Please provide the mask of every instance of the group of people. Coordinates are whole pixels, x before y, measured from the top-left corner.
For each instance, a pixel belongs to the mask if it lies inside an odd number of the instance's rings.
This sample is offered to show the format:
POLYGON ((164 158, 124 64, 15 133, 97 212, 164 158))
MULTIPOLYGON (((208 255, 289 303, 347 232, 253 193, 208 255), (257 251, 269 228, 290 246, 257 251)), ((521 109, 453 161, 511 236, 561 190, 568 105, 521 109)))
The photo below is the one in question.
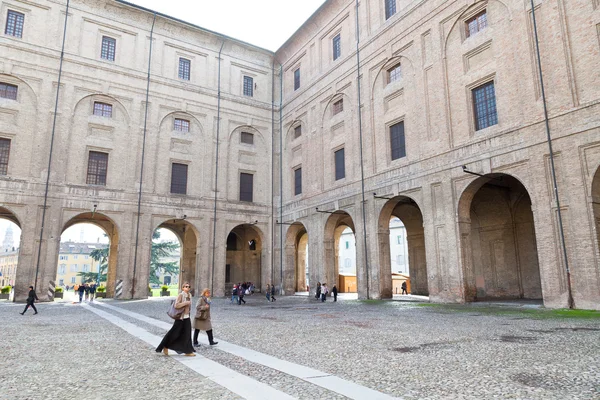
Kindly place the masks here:
MULTIPOLYGON (((327 283, 322 283, 318 282, 317 285, 315 298, 321 300, 321 302, 325 302, 328 294, 330 293, 327 283)), ((337 298, 338 290, 335 284, 334 284, 331 290, 331 294, 332 294, 334 298, 334 302, 337 302, 337 298)))
POLYGON ((196 311, 193 324, 194 331, 192 340, 192 327, 191 316, 192 296, 190 292, 190 286, 189 282, 185 282, 182 288, 182 292, 178 296, 174 304, 175 309, 180 310, 180 314, 175 320, 172 327, 163 338, 161 342, 155 351, 158 353, 162 352, 167 356, 169 348, 179 354, 184 354, 187 356, 195 356, 195 347, 199 347, 198 338, 200 331, 205 331, 208 337, 210 345, 215 345, 219 343, 214 341, 210 313, 211 297, 211 293, 208 288, 204 289, 196 303, 196 311))
POLYGON ((97 285, 94 283, 84 283, 86 284, 77 285, 77 283, 74 287, 74 292, 77 292, 79 296, 79 303, 81 303, 85 295, 85 301, 93 301, 93 300, 95 296, 97 285))
POLYGON ((265 295, 268 302, 272 302, 276 301, 275 294, 275 285, 267 284, 266 291, 265 295))
POLYGON ((239 305, 247 303, 244 299, 244 295, 250 295, 254 294, 255 287, 252 282, 245 282, 243 283, 234 284, 232 291, 231 303, 235 302, 239 305))

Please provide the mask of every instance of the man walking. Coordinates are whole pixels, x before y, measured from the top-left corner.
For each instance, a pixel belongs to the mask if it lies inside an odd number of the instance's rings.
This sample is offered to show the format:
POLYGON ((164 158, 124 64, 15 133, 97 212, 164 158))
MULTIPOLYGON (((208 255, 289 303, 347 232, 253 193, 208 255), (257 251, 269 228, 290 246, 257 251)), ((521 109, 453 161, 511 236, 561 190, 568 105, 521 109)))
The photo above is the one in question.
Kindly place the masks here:
POLYGON ((84 291, 85 293, 85 288, 83 284, 80 284, 78 288, 79 299, 79 303, 81 303, 83 299, 84 291))
POLYGON ((24 315, 26 311, 27 311, 29 307, 32 307, 34 311, 35 316, 38 312, 34 304, 35 300, 39 301, 39 300, 36 294, 33 286, 30 286, 29 289, 28 297, 26 301, 26 306, 23 312, 19 314, 24 315))
POLYGON ((332 288, 332 293, 334 298, 334 302, 337 302, 337 297, 338 291, 336 285, 334 284, 332 288))
POLYGON ((405 295, 409 294, 407 292, 407 285, 406 281, 404 281, 401 286, 402 290, 402 295, 407 294, 405 295))

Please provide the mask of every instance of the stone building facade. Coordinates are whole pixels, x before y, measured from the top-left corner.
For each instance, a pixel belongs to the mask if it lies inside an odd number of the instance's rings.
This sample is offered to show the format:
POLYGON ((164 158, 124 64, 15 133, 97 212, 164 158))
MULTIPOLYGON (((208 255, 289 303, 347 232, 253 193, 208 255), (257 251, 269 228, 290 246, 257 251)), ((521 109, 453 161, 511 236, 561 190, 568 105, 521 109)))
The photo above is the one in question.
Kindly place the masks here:
POLYGON ((73 0, 67 15, 64 0, 3 0, 1 13, 5 25, 0 38, 0 138, 10 151, 0 183, 0 214, 22 228, 16 298, 22 299, 30 282, 44 287, 56 274, 60 232, 79 221, 92 222, 104 228, 111 239, 108 294, 132 299, 145 296, 152 231, 161 226, 175 231, 182 241, 182 278, 223 296, 228 279, 255 281, 259 288, 273 282, 287 295, 304 286, 304 262, 308 258, 311 291, 316 281, 337 282, 339 269, 337 248, 340 234, 349 226, 356 235, 357 282, 359 298, 389 298, 392 292, 388 222, 395 216, 406 226, 412 293, 428 294, 433 302, 460 302, 491 298, 541 298, 548 307, 563 307, 594 308, 600 308, 600 173, 600 104, 600 4, 595 0, 535 1, 545 95, 553 150, 550 158, 530 1, 471 1, 329 0, 275 53, 117 0, 73 0), (58 78, 65 15, 68 25, 60 86, 58 78), (563 258, 557 200, 560 205, 567 257, 563 258), (56 121, 51 164, 48 160, 54 116, 56 121), (47 206, 43 215, 48 169, 47 206), (148 93, 148 60, 152 42, 148 93))

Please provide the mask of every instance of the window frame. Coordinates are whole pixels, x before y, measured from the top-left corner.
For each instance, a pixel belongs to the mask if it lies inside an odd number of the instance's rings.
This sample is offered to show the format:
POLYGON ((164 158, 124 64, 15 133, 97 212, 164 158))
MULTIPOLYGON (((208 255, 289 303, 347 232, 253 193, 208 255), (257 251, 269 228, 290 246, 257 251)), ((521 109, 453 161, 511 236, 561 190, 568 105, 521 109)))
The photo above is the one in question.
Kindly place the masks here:
POLYGON ((178 76, 179 80, 190 81, 191 79, 191 59, 190 59, 183 57, 179 57, 178 76))
POLYGON ((0 94, 0 98, 17 101, 18 97, 18 85, 11 84, 6 82, 0 82, 0 94), (9 93, 14 93, 14 98, 11 96, 9 96, 9 93), (12 90, 14 87, 14 91, 12 90), (2 93, 5 95, 1 95, 2 93), (4 88, 1 87, 4 86, 4 88))
POLYGON ((345 163, 345 149, 346 148, 342 147, 334 151, 334 172, 335 182, 346 178, 345 163), (341 161, 340 165, 337 161, 341 161))
POLYGON ((298 90, 300 87, 301 83, 300 66, 293 70, 295 71, 293 72, 294 76, 294 91, 298 90))
POLYGON ((93 113, 91 113, 95 116, 106 118, 112 118, 113 114, 113 106, 112 104, 99 101, 94 101, 93 108, 93 113), (99 113, 95 113, 98 109, 99 113), (96 107, 98 106, 102 106, 100 108, 96 107))
POLYGON ((116 39, 107 35, 103 35, 101 45, 101 59, 108 61, 114 62, 116 58, 116 39), (106 47, 104 46, 106 42, 106 47), (112 50, 111 47, 111 43, 112 45, 112 50))
POLYGON ((302 136, 302 124, 300 124, 294 127, 294 139, 296 139, 302 136))
POLYGON ((189 120, 182 118, 176 118, 178 117, 174 118, 174 123, 173 127, 174 131, 180 132, 183 133, 189 133, 191 125, 190 120, 189 120))
POLYGON ((332 113, 334 116, 344 111, 343 106, 343 98, 340 98, 332 103, 332 113))
POLYGON ((299 166, 293 170, 294 172, 294 196, 297 196, 302 194, 302 168, 303 167, 299 166))
POLYGON ((239 172, 239 201, 244 202, 248 202, 253 203, 253 189, 254 173, 244 172, 239 172), (249 185, 250 191, 247 190, 249 185), (245 179, 248 181, 244 182, 244 180, 245 179))
POLYGON ((335 61, 341 57, 341 33, 337 33, 333 38, 332 40, 333 54, 333 61, 335 61))
POLYGON ((8 9, 6 16, 5 28, 4 35, 22 39, 24 30, 24 24, 25 14, 14 10, 8 9), (13 22, 9 26, 9 21, 12 14, 15 17, 13 22), (22 18, 19 23, 19 17, 22 18))
POLYGON ((96 186, 106 186, 107 184, 108 167, 109 159, 109 153, 95 150, 88 150, 88 163, 86 177, 86 184, 96 186), (90 170, 94 167, 95 172, 90 170), (92 164, 96 163, 96 165, 92 164))
POLYGON ((397 10, 396 8, 397 4, 396 5, 396 0, 384 0, 385 18, 387 20, 391 18, 392 16, 396 14, 397 10))
POLYGON ((402 80, 402 64, 399 62, 387 69, 387 83, 390 84, 402 80))
POLYGON ((171 162, 171 171, 170 190, 170 194, 183 195, 187 195, 188 173, 189 169, 189 165, 184 163, 178 162, 171 162), (184 173, 185 179, 182 179, 180 175, 176 176, 177 172, 184 173))
POLYGON ((493 79, 471 88, 471 95, 474 129, 477 132, 493 126, 498 125, 498 116, 497 103, 495 91, 495 82, 493 79), (477 97, 478 91, 482 91, 483 95, 483 102, 482 104, 486 110, 478 109, 478 104, 477 97), (490 93, 485 89, 491 87, 493 98, 488 98, 490 93), (479 111, 484 111, 484 113, 480 119, 479 111), (479 124, 481 122, 485 122, 485 126, 479 124), (489 102, 493 100, 493 104, 489 102))
POLYGON ((243 95, 249 97, 253 97, 254 85, 254 81, 253 77, 244 74, 243 79, 243 95))
POLYGON ((471 37, 475 36, 484 30, 488 27, 487 12, 487 8, 485 8, 478 12, 464 21, 465 31, 465 38, 467 39, 471 37), (476 26, 477 30, 471 31, 471 23, 476 22, 476 26))
POLYGON ((253 133, 244 131, 241 131, 240 134, 240 143, 250 145, 254 145, 254 137, 255 135, 253 133), (245 138, 249 138, 249 140, 243 139, 245 138))
POLYGON ((12 142, 12 140, 4 137, 0 137, 0 176, 4 176, 8 175, 9 164, 10 160, 10 153, 12 142), (8 146, 5 146, 1 143, 6 143, 8 146))
POLYGON ((406 157, 406 136, 405 129, 404 120, 400 120, 390 125, 388 129, 389 133, 390 145, 390 157, 392 161, 398 160, 406 157), (401 132, 395 132, 394 127, 401 127, 401 132), (395 140, 397 142, 401 139, 403 144, 394 145, 395 140), (394 137, 395 134, 399 136, 394 137), (395 158, 395 154, 397 155, 395 158))

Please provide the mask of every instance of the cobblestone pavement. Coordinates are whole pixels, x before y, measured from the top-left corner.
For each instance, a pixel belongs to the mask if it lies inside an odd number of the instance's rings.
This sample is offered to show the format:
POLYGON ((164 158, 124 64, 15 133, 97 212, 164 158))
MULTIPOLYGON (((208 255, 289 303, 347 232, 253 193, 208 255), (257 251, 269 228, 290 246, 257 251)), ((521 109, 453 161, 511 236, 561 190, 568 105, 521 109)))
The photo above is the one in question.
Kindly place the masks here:
MULTIPOLYGON (((282 297, 270 304, 260 295, 246 297, 248 304, 239 307, 225 299, 214 299, 211 315, 216 338, 299 365, 310 367, 394 397, 408 399, 600 399, 600 313, 591 318, 567 318, 542 309, 504 307, 496 305, 445 306, 387 301, 346 301, 321 303, 306 297, 282 297)), ((0 399, 158 399, 234 399, 261 395, 256 393, 240 396, 178 362, 178 356, 166 357, 155 353, 150 345, 91 311, 89 307, 111 314, 154 335, 163 336, 166 330, 151 321, 145 322, 100 305, 83 306, 67 303, 39 304, 40 314, 20 316, 22 305, 2 302, 0 306, 2 353, 0 360, 0 399)), ((202 334, 198 354, 288 395, 300 399, 342 399, 343 395, 281 371, 207 345, 206 335, 202 334)), ((138 301, 103 301, 109 305, 168 323, 172 322, 166 314, 170 299, 163 298, 138 301)))

